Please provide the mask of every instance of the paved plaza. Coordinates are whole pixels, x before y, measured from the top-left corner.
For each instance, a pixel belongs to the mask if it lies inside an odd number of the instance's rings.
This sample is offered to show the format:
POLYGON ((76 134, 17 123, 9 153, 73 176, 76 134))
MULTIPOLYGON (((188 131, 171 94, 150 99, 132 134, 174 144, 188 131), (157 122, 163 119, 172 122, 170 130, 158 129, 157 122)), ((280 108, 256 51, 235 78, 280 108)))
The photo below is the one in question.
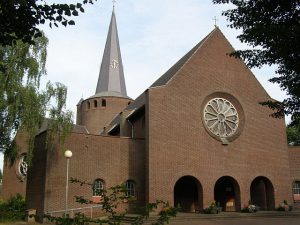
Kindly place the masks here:
MULTIPOLYGON (((285 218, 236 218, 232 219, 228 218, 216 219, 197 219, 189 220, 191 219, 182 220, 174 219, 176 220, 171 220, 170 225, 300 225, 300 217, 287 217, 285 218)), ((23 222, 19 222, 15 223, 0 223, 0 225, 26 225, 29 223, 23 222)), ((29 224, 32 225, 42 225, 38 223, 33 223, 35 224, 29 224)), ((47 225, 49 225, 48 222, 47 225)))
POLYGON ((290 218, 248 218, 220 219, 209 219, 205 220, 201 219, 197 220, 197 219, 192 220, 172 221, 171 220, 170 225, 300 225, 300 217, 296 217, 294 218, 288 217, 290 218))

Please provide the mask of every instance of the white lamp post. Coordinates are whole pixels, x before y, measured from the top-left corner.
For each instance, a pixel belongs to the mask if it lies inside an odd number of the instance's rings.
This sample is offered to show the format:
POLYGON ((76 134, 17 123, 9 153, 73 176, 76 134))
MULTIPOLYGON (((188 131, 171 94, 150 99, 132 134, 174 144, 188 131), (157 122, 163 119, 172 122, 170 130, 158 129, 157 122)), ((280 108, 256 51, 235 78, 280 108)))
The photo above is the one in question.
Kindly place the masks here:
POLYGON ((65 203, 65 216, 67 215, 68 209, 68 188, 69 172, 69 160, 72 156, 72 152, 70 150, 66 150, 64 153, 65 158, 66 156, 67 161, 67 165, 66 180, 66 188, 65 203))

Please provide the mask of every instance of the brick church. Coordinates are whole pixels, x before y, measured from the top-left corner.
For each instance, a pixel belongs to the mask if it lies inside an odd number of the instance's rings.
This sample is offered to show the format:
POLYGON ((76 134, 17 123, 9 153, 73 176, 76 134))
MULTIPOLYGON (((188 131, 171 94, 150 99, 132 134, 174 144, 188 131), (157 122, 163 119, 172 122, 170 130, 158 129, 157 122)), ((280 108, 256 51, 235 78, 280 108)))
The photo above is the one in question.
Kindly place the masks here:
POLYGON ((42 127, 37 135, 32 166, 27 169, 26 158, 26 135, 18 134, 16 139, 21 148, 19 158, 13 167, 5 166, 2 193, 4 200, 19 192, 26 197, 28 208, 36 209, 39 215, 64 210, 67 160, 64 156, 64 151, 69 148, 73 153, 69 167, 69 176, 92 182, 94 187, 69 184, 68 205, 70 210, 83 207, 74 201, 73 195, 81 195, 91 199, 97 199, 97 190, 111 187, 120 184, 126 184, 129 195, 135 196, 139 204, 161 200, 167 200, 173 205, 180 205, 183 211, 191 212, 200 211, 208 206, 214 201, 219 202, 224 211, 239 211, 251 201, 263 210, 272 210, 285 200, 292 204, 300 200, 300 147, 289 147, 287 143, 285 120, 270 118, 271 110, 258 103, 272 99, 242 60, 227 56, 234 50, 217 26, 202 40, 138 97, 134 101, 127 95, 115 15, 113 10, 95 94, 87 99, 81 99, 77 106, 77 121, 63 149, 57 144, 46 147, 47 126, 42 127))

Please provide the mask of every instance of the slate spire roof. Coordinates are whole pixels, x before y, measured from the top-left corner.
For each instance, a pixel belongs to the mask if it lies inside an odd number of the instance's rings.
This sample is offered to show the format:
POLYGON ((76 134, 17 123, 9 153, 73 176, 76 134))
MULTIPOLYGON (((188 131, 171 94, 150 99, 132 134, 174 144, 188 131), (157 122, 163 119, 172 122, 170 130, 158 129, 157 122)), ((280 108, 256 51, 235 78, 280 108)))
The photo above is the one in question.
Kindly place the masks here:
POLYGON ((117 28, 116 19, 115 13, 113 8, 110 24, 103 56, 99 76, 95 96, 99 97, 104 96, 115 96, 128 98, 127 95, 123 67, 120 48, 117 28))

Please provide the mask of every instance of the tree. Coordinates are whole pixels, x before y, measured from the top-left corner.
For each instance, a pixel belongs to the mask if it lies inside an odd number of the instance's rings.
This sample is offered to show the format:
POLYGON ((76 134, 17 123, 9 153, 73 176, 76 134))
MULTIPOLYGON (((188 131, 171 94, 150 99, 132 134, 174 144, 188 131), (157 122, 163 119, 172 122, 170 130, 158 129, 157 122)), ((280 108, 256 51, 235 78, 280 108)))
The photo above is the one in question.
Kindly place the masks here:
POLYGON ((53 119, 50 125, 53 132, 60 130, 59 134, 63 139, 71 129, 72 119, 72 113, 65 110, 67 90, 65 86, 59 83, 51 84, 49 81, 43 91, 40 87, 41 78, 46 75, 46 70, 45 66, 47 53, 46 48, 49 40, 43 35, 34 39, 35 44, 33 45, 20 41, 16 41, 12 46, 0 46, 0 152, 5 153, 5 158, 10 160, 12 164, 16 158, 18 148, 14 140, 16 133, 21 129, 25 131, 28 135, 28 158, 30 162, 32 152, 34 145, 35 136, 46 115, 53 119))
POLYGON ((0 44, 4 46, 7 45, 11 45, 18 40, 22 40, 23 42, 33 44, 34 38, 40 37, 42 34, 41 30, 38 27, 38 25, 48 22, 50 27, 53 25, 57 27, 59 23, 65 26, 69 25, 73 25, 76 23, 74 21, 69 19, 69 17, 74 16, 78 16, 79 12, 84 12, 82 5, 87 3, 94 4, 92 3, 98 0, 83 0, 82 3, 70 4, 56 4, 54 3, 50 5, 45 2, 47 1, 37 0, 5 0, 0 2, 0 44))
POLYGON ((288 126, 287 127, 287 136, 288 144, 291 145, 296 146, 300 146, 300 116, 294 116, 293 115, 292 120, 288 126))
POLYGON ((281 102, 273 101, 268 101, 261 104, 265 105, 275 110, 272 116, 279 117, 300 112, 300 41, 300 0, 213 0, 213 2, 219 4, 232 3, 235 7, 221 13, 226 16, 231 28, 241 29, 243 33, 238 36, 239 40, 255 48, 251 50, 238 50, 230 55, 243 58, 250 68, 255 67, 261 68, 264 65, 277 65, 276 76, 270 79, 270 82, 279 84, 282 90, 286 91, 288 97, 281 102))
MULTIPOLYGON (((94 202, 89 199, 87 199, 83 196, 74 196, 77 203, 89 205, 91 204, 96 205, 100 205, 105 217, 99 218, 91 218, 82 213, 76 213, 74 217, 70 218, 68 214, 66 214, 60 217, 54 217, 50 215, 44 215, 44 217, 53 223, 58 224, 80 225, 92 223, 92 224, 109 225, 120 225, 124 223, 134 225, 141 225, 146 223, 150 216, 150 213, 155 211, 159 212, 157 217, 152 221, 151 225, 160 225, 169 224, 171 218, 176 217, 177 213, 180 209, 179 207, 171 207, 169 203, 159 200, 153 203, 148 203, 143 207, 137 207, 135 210, 137 214, 129 216, 127 210, 124 210, 124 206, 125 206, 129 203, 135 203, 135 198, 126 194, 129 190, 123 185, 117 185, 107 189, 101 189, 98 194, 101 198, 100 202, 94 202)), ((69 182, 78 184, 81 186, 92 186, 93 184, 86 181, 81 181, 75 178, 71 178, 69 182)))

